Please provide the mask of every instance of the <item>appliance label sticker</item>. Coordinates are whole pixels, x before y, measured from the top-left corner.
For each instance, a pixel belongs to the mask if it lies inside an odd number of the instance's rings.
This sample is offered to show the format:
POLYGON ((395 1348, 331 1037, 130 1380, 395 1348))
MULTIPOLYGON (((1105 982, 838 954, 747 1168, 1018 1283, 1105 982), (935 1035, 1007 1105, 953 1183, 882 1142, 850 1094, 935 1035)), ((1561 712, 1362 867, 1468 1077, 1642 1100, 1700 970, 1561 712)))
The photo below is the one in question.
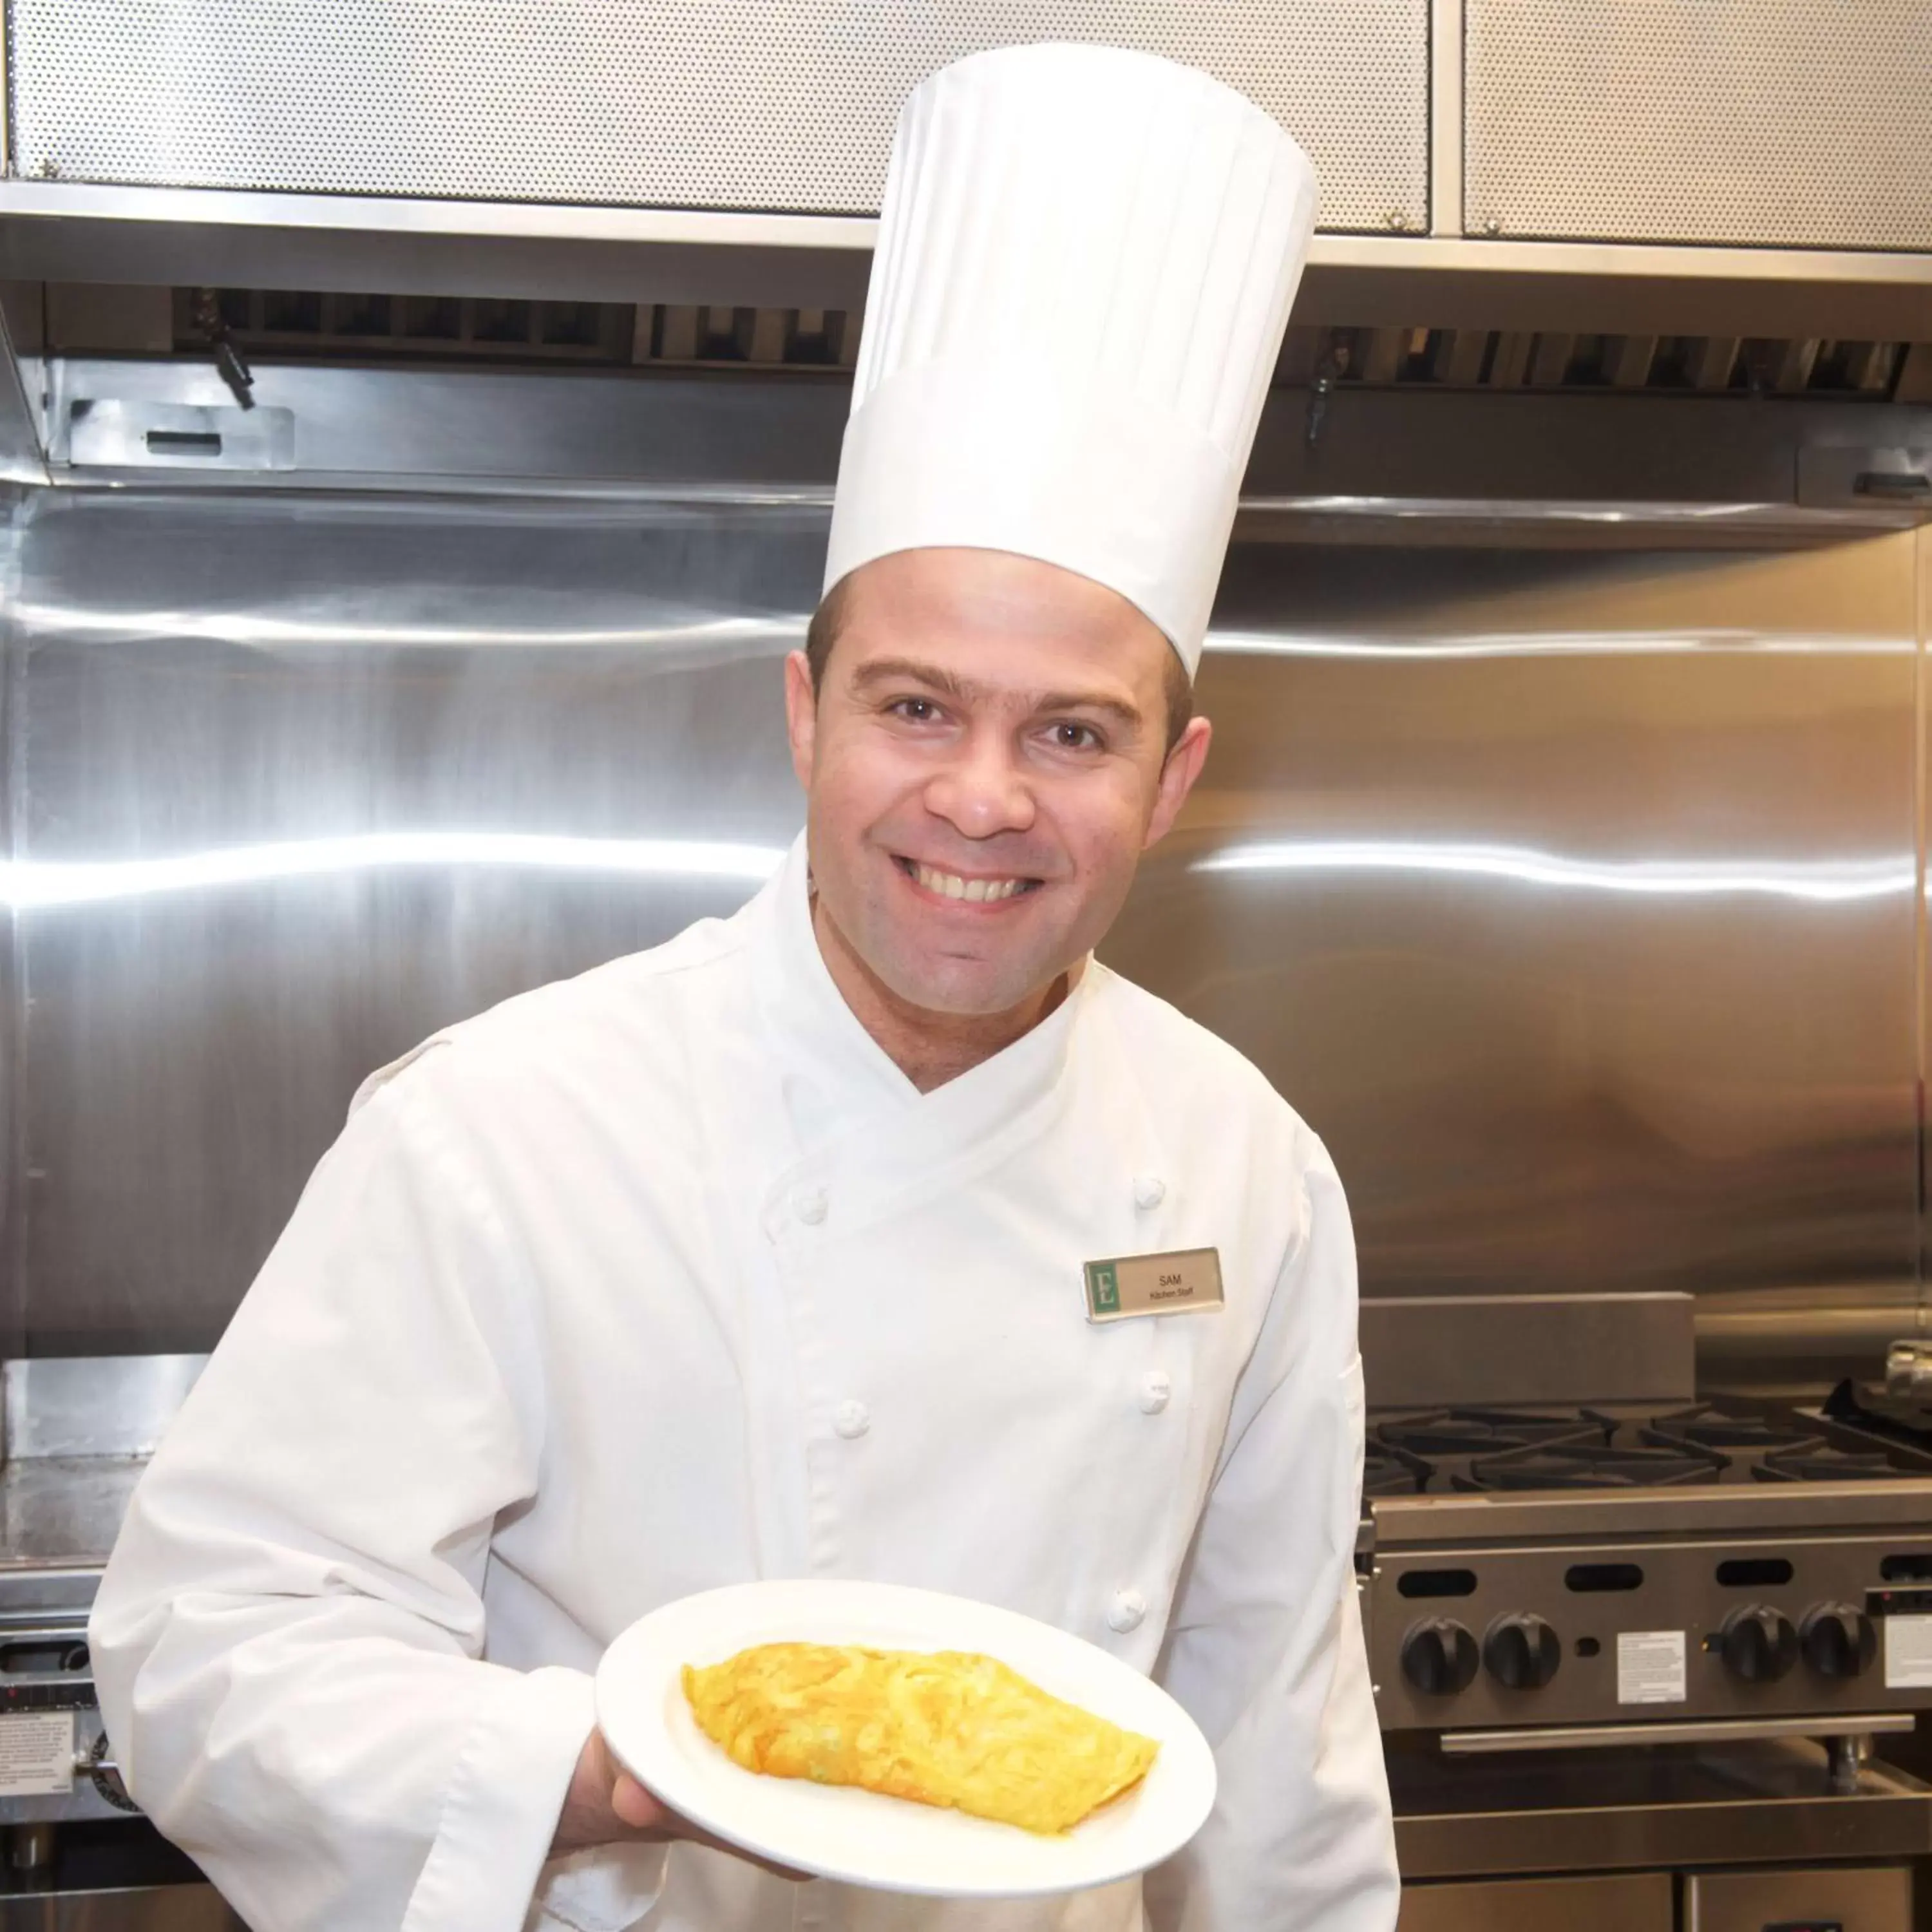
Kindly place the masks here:
POLYGON ((74 1774, 75 1721, 72 1711, 44 1711, 0 1714, 0 1797, 65 1794, 70 1790, 74 1774))
POLYGON ((1644 1705, 1683 1702, 1687 1697, 1686 1639, 1683 1630, 1618 1633, 1617 1642, 1617 1697, 1619 1703, 1644 1705))
POLYGON ((1892 1615, 1882 1619, 1885 1651, 1885 1685, 1888 1689, 1932 1689, 1932 1615, 1892 1615))

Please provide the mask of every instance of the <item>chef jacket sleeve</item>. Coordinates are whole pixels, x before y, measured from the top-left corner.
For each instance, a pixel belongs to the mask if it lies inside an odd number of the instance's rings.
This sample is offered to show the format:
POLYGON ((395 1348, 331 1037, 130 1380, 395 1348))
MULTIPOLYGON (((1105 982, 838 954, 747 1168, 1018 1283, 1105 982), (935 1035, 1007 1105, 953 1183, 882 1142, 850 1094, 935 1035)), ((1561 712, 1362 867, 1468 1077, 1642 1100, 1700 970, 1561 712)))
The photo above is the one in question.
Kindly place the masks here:
POLYGON ((1307 1136, 1300 1227, 1234 1398, 1221 1459, 1183 1576, 1158 1677, 1199 1724, 1216 1753, 1220 1790, 1210 1819, 1185 1851, 1148 1877, 1145 1889, 1150 1923, 1160 1932, 1241 1932, 1274 1926, 1306 1932, 1390 1932, 1400 1902, 1390 1809, 1353 1573, 1364 1430, 1361 1370, 1356 1348, 1356 1270, 1352 1231, 1340 1180, 1320 1144, 1307 1136))
POLYGON ((662 1868, 658 1847, 606 1848, 545 1868, 550 1840, 594 1712, 590 1677, 568 1667, 519 1672, 483 1661, 482 1580, 496 1518, 535 1493, 544 1426, 540 1307, 518 1256, 422 1072, 412 1069, 362 1103, 313 1178, 292 1218, 137 1490, 99 1592, 89 1633, 104 1721, 131 1793, 164 1833, 191 1853, 256 1932, 514 1932, 529 1922, 601 1928, 629 1924, 650 1904, 662 1868))

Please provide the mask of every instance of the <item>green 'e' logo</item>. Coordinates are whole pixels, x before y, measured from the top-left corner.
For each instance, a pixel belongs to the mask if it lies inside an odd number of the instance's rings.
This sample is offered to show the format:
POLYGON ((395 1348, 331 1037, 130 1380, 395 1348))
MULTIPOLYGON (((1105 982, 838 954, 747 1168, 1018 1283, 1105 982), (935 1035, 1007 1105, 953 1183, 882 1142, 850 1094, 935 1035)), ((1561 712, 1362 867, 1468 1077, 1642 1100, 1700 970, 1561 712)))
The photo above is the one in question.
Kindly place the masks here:
POLYGON ((1112 1263, 1090 1264, 1088 1270, 1090 1306, 1096 1315, 1118 1312, 1120 1305, 1116 1269, 1112 1263))

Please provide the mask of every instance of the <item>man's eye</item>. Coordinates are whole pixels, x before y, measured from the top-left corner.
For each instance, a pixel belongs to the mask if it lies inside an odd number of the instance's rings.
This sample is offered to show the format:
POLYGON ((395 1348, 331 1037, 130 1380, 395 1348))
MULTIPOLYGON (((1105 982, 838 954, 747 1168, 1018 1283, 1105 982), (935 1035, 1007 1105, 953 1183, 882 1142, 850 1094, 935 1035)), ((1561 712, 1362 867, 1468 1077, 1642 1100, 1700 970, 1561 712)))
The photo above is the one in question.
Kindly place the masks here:
POLYGON ((1051 727, 1051 738, 1057 748, 1076 751, 1084 751, 1099 748, 1102 742, 1099 734, 1092 727, 1074 721, 1062 721, 1051 727))
POLYGON ((938 716, 937 707, 932 700, 921 698, 909 698, 895 700, 890 708, 894 713, 911 722, 921 723, 930 722, 938 716))

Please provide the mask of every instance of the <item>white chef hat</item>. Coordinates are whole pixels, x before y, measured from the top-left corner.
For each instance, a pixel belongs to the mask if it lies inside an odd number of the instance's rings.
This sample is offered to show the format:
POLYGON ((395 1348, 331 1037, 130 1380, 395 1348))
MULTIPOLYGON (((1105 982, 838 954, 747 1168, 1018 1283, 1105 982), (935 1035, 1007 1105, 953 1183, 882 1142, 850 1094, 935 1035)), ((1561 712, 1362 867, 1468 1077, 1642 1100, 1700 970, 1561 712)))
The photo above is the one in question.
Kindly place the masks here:
POLYGON ((1192 675, 1200 653, 1244 470, 1313 226, 1316 182, 1309 159, 1268 114, 1211 76, 1148 54, 1094 46, 1038 44, 977 53, 938 71, 916 89, 902 111, 892 155, 832 524, 826 588, 869 560, 916 547, 956 546, 1012 551, 1065 567, 1120 592, 1162 630, 1192 675))

